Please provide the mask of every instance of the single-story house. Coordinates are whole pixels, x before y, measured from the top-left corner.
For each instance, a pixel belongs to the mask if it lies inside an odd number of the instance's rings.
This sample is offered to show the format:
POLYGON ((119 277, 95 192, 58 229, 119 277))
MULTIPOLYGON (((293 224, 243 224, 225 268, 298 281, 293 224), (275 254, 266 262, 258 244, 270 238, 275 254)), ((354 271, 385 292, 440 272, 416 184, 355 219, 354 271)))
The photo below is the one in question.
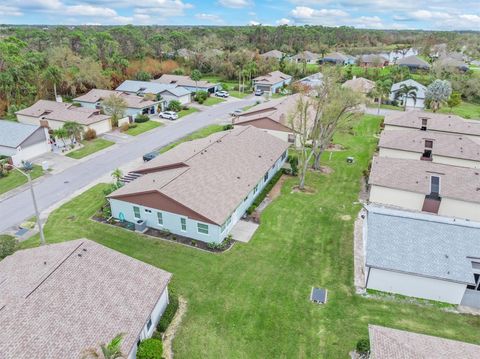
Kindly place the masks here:
POLYGON ((465 72, 468 71, 469 67, 463 60, 461 60, 447 56, 446 57, 442 57, 437 60, 436 63, 437 64, 444 68, 449 69, 455 69, 459 71, 465 72))
POLYGON ((415 213, 367 205, 367 217, 363 224, 363 240, 365 244, 365 258, 366 288, 401 295, 480 308, 480 240, 480 224, 464 220, 441 217, 429 214, 415 213))
MULTIPOLYGON (((286 96, 278 99, 267 101, 255 106, 233 118, 232 121, 235 127, 240 126, 252 126, 261 129, 274 136, 281 139, 286 142, 295 145, 299 145, 297 134, 293 128, 292 123, 293 114, 296 112, 297 104, 302 95, 298 93, 297 94, 286 96)), ((309 112, 310 120, 312 123, 315 117, 315 112, 312 107, 309 112)), ((308 96, 303 98, 308 101, 308 96)))
POLYGON ((389 65, 389 60, 385 57, 383 55, 373 54, 369 54, 367 55, 362 55, 358 57, 358 65, 364 67, 384 67, 389 65))
POLYGON ((446 56, 447 52, 447 45, 446 43, 442 43, 440 44, 436 44, 431 47, 429 56, 433 58, 438 58, 446 56))
POLYGON ((0 334, 0 348, 2 348, 2 358, 82 358, 90 348, 100 351, 100 345, 108 343, 119 334, 124 333, 121 349, 128 359, 135 359, 138 343, 151 336, 169 301, 168 291, 167 287, 172 275, 165 271, 147 264, 87 239, 79 239, 70 241, 17 251, 0 262, 0 281, 2 288, 0 292, 0 320, 2 327, 0 334))
POLYGON ((292 61, 298 64, 302 63, 311 64, 318 64, 321 59, 321 55, 308 51, 304 51, 295 55, 290 58, 291 60, 292 61))
POLYGON ((49 136, 46 128, 35 125, 24 124, 16 122, 4 120, 0 120, 0 156, 6 156, 11 158, 12 163, 16 166, 21 165, 22 161, 28 161, 43 154, 51 151, 51 146, 49 142, 49 136))
POLYGON ((210 93, 214 93, 220 90, 221 88, 220 84, 215 84, 204 80, 196 81, 192 80, 189 76, 177 75, 168 74, 164 74, 160 78, 150 81, 155 83, 176 85, 184 88, 190 92, 205 91, 210 93))
POLYGON ((405 129, 401 130, 386 130, 381 133, 379 144, 379 156, 384 157, 431 161, 437 163, 462 167, 480 168, 480 140, 476 141, 467 136, 431 131, 421 131, 413 129, 405 129))
POLYGON ((409 128, 427 131, 431 131, 456 134, 463 134, 474 139, 478 140, 480 133, 480 121, 476 120, 467 120, 455 115, 435 113, 414 110, 409 111, 387 114, 384 120, 385 130, 393 130, 409 128))
POLYGON ((343 87, 347 87, 356 92, 361 93, 365 95, 368 95, 375 87, 375 82, 372 81, 362 77, 358 77, 354 76, 353 79, 345 81, 342 85, 343 87))
POLYGON ((409 79, 404 81, 399 82, 392 85, 389 98, 390 102, 395 100, 399 102, 402 107, 406 99, 407 107, 412 108, 418 108, 423 109, 425 106, 425 95, 427 88, 423 85, 412 79, 409 79), (411 86, 416 87, 416 101, 411 97, 405 98, 405 95, 400 95, 399 92, 403 86, 411 86))
POLYGON ((354 64, 356 59, 352 57, 339 52, 333 52, 328 54, 324 57, 320 59, 320 62, 324 63, 328 63, 338 65, 345 65, 354 64))
POLYGON ((478 169, 441 164, 428 161, 383 157, 375 156, 373 162, 369 178, 370 194, 368 202, 401 208, 408 210, 434 213, 442 216, 467 219, 480 222, 480 175, 478 169))
POLYGON ((140 96, 144 96, 146 94, 154 94, 161 103, 163 109, 173 100, 179 101, 183 105, 190 103, 192 101, 191 92, 184 88, 173 84, 163 84, 147 81, 126 80, 115 89, 119 91, 140 96))
POLYGON ((149 100, 142 96, 137 96, 137 95, 119 91, 98 89, 93 89, 81 96, 74 98, 73 101, 80 104, 83 108, 102 109, 102 101, 111 96, 117 96, 123 99, 127 106, 125 110, 125 116, 130 116, 134 118, 140 114, 156 114, 161 107, 160 103, 157 99, 153 100, 149 100))
POLYGON ((370 345, 370 359, 425 359, 429 358, 434 359, 451 359, 455 358, 470 359, 475 359, 480 357, 480 346, 464 342, 400 330, 374 325, 368 325, 370 345))
POLYGON ((98 135, 112 130, 110 117, 101 113, 100 109, 94 109, 76 106, 71 103, 67 103, 45 100, 39 100, 34 105, 16 112, 17 120, 21 123, 45 127, 55 130, 63 126, 65 122, 75 122, 81 124, 85 130, 89 128, 95 130, 98 135))
POLYGON ((210 243, 221 243, 231 230, 242 217, 265 186, 282 167, 286 160, 289 144, 252 126, 246 126, 227 131, 217 132, 205 138, 183 143, 164 153, 135 170, 139 177, 107 196, 110 203, 113 217, 133 223, 140 221, 148 227, 167 231, 174 234, 210 243))
POLYGON ((313 74, 303 78, 295 82, 295 84, 299 84, 306 87, 312 91, 314 92, 314 90, 323 84, 323 74, 319 72, 314 74, 313 74))
POLYGON ((411 56, 404 57, 397 60, 396 64, 400 66, 408 67, 409 69, 413 71, 420 70, 429 70, 431 66, 429 63, 415 55, 411 55, 411 56))
POLYGON ((280 61, 285 55, 284 53, 278 50, 274 49, 259 55, 259 57, 266 59, 274 59, 278 61, 280 61))
POLYGON ((292 79, 292 76, 285 74, 280 71, 274 71, 265 75, 257 77, 253 79, 254 90, 259 89, 272 94, 277 92, 287 85, 291 83, 292 79))

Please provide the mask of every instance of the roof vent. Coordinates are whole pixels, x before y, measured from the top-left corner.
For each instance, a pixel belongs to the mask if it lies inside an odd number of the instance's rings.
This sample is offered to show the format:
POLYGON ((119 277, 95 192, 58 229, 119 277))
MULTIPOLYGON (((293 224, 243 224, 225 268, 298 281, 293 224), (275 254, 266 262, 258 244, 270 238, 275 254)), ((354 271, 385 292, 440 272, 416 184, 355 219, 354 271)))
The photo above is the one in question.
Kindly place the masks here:
POLYGON ((237 179, 240 179, 240 176, 237 176, 237 179))
POLYGON ((83 251, 86 252, 88 250, 85 248, 83 248, 83 251))
POLYGON ((46 263, 48 262, 44 261, 44 265, 48 264, 46 263))
POLYGON ((80 253, 78 253, 78 257, 82 257, 82 254, 80 253))

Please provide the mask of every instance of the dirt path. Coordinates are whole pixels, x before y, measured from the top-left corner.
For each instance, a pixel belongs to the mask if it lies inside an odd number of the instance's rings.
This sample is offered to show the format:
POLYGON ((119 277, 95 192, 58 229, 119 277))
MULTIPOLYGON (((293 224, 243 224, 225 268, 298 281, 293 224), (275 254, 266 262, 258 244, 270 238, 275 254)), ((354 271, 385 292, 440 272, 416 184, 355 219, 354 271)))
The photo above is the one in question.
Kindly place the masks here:
POLYGON ((287 178, 287 177, 288 176, 282 175, 278 181, 273 187, 269 193, 268 196, 271 200, 273 200, 278 197, 281 193, 281 190, 283 186, 283 184, 287 178))
POLYGON ((163 357, 166 359, 173 359, 173 340, 178 329, 182 321, 183 317, 187 310, 187 302, 184 298, 180 296, 179 299, 179 306, 175 315, 172 321, 163 335, 163 357))

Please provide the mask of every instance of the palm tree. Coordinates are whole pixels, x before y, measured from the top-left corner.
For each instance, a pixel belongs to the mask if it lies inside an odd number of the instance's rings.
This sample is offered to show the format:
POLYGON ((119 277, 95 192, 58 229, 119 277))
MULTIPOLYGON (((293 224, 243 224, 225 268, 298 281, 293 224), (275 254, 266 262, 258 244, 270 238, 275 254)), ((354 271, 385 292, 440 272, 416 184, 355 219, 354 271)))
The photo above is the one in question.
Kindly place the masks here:
POLYGON ((377 98, 378 96, 378 107, 377 112, 379 115, 380 111, 380 108, 383 100, 390 92, 392 84, 392 82, 389 78, 384 80, 380 80, 376 82, 375 87, 374 93, 377 98))
POLYGON ((408 85, 404 84, 402 84, 397 92, 395 97, 398 99, 398 98, 402 98, 404 102, 404 112, 406 109, 408 98, 412 98, 414 102, 414 106, 415 106, 417 98, 417 94, 418 88, 415 86, 408 85))
POLYGON ((65 138, 67 138, 69 136, 68 133, 64 127, 61 127, 53 131, 53 136, 57 139, 59 139, 63 141, 64 147, 66 147, 65 138))
POLYGON ((116 168, 111 174, 111 175, 113 178, 117 187, 120 185, 120 181, 123 175, 122 171, 118 168, 116 168))
POLYGON ((57 91, 56 84, 60 82, 62 79, 62 73, 59 67, 52 65, 47 67, 44 73, 44 79, 48 82, 53 84, 55 100, 57 97, 57 91))
POLYGON ((85 350, 85 355, 81 358, 86 359, 94 358, 103 359, 114 359, 125 358, 124 354, 121 351, 121 346, 124 334, 120 333, 107 344, 100 344, 100 355, 97 349, 93 348, 85 350))
POLYGON ((69 121, 64 123, 63 127, 66 131, 67 132, 69 137, 73 140, 74 139, 78 142, 81 140, 83 133, 84 130, 82 125, 76 122, 72 121, 69 121))
POLYGON ((194 69, 191 74, 191 76, 190 76, 193 81, 195 81, 196 87, 196 93, 198 90, 198 81, 200 81, 201 77, 201 72, 199 70, 195 69, 194 69))

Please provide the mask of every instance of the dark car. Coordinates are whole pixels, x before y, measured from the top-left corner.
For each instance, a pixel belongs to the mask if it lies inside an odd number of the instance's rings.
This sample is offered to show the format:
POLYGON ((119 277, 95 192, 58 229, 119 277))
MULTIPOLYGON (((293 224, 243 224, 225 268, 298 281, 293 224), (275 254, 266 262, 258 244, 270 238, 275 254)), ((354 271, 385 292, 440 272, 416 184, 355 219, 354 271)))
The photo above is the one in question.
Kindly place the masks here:
POLYGON ((152 160, 153 159, 157 156, 158 156, 158 153, 154 152, 149 152, 151 153, 148 153, 144 155, 143 156, 143 161, 147 162, 148 161, 152 160))

